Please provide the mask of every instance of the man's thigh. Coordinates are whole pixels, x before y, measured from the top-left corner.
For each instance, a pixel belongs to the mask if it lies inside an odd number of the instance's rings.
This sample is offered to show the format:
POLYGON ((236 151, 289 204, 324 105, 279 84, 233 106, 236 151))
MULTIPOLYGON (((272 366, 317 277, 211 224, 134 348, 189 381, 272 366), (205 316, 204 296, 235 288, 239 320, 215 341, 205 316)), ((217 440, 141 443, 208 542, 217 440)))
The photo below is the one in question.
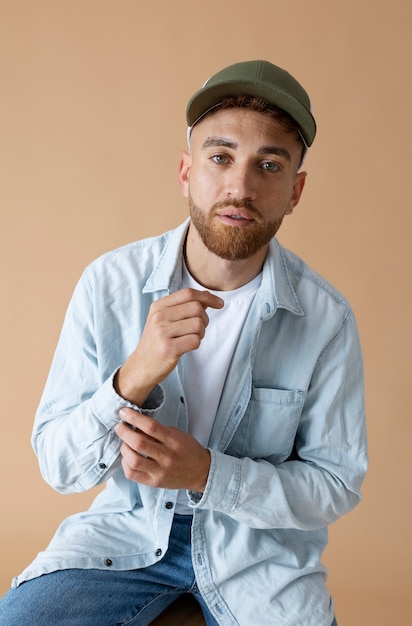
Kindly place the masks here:
POLYGON ((187 592, 198 594, 191 558, 190 534, 191 530, 191 520, 177 515, 173 525, 167 552, 163 559, 154 565, 139 570, 125 571, 90 569, 73 569, 61 570, 32 579, 9 591, 0 602, 0 625, 37 626, 112 626, 114 624, 124 624, 144 626, 149 623, 180 595, 187 592))
POLYGON ((149 584, 143 577, 137 576, 138 572, 120 572, 101 570, 90 570, 71 569, 54 572, 28 581, 9 591, 0 602, 0 626, 16 625, 21 626, 47 626, 51 624, 61 626, 112 626, 116 624, 138 624, 142 626, 149 623, 180 595, 182 591, 149 584))

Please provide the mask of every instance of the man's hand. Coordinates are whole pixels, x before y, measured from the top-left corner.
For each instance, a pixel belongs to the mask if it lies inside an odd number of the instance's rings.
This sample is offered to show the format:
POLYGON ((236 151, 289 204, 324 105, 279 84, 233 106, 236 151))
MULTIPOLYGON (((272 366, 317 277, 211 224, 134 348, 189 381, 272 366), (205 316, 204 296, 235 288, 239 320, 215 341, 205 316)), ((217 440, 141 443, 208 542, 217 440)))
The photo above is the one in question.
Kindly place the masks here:
POLYGON ((176 428, 163 425, 155 420, 129 408, 122 408, 119 414, 124 423, 117 424, 115 431, 122 441, 120 452, 122 456, 122 464, 125 476, 130 480, 156 488, 181 489, 203 492, 205 488, 210 468, 210 454, 208 450, 200 445, 191 435, 176 428), (131 425, 135 430, 131 429, 127 424, 131 425))
POLYGON ((207 307, 222 308, 224 303, 221 299, 207 291, 200 291, 193 289, 184 289, 153 302, 139 343, 136 349, 119 370, 115 380, 115 388, 122 397, 137 405, 141 406, 154 386, 166 378, 174 368, 182 355, 199 347, 208 324, 207 307))

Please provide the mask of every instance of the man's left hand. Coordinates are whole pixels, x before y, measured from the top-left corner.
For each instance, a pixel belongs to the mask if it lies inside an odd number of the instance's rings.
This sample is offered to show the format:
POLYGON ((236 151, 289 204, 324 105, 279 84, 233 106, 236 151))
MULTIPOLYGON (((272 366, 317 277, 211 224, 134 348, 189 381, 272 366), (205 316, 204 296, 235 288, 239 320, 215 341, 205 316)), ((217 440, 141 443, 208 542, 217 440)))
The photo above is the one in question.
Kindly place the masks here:
POLYGON ((189 434, 174 427, 164 425, 149 417, 129 408, 122 408, 119 414, 123 422, 118 424, 115 429, 117 434, 122 441, 120 452, 122 456, 122 465, 126 478, 142 484, 157 488, 190 490, 202 493, 205 489, 210 467, 210 452, 202 446, 189 434))

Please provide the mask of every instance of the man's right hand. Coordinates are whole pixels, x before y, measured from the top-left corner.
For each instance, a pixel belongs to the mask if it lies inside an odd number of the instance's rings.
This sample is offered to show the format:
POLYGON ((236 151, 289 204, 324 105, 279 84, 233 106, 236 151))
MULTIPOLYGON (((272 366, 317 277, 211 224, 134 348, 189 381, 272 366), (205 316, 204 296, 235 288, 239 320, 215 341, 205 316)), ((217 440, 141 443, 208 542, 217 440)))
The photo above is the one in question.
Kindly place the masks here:
POLYGON ((166 378, 173 370, 182 355, 198 348, 204 336, 209 321, 206 311, 208 307, 219 309, 224 306, 224 302, 218 297, 209 292, 186 288, 158 300, 152 303, 140 341, 135 350, 119 370, 114 382, 117 393, 125 399, 141 407, 154 386, 166 378))

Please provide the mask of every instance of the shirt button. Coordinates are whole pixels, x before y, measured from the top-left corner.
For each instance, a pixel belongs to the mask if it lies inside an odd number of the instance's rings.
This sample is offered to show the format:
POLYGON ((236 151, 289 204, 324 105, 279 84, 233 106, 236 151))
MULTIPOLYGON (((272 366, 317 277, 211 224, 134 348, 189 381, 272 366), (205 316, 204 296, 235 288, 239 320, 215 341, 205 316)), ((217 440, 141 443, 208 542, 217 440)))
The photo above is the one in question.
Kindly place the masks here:
POLYGON ((184 403, 184 397, 182 396, 180 396, 180 401, 183 405, 184 403))
POLYGON ((162 555, 162 551, 159 547, 159 549, 157 549, 155 554, 156 554, 157 557, 160 557, 162 555))
POLYGON ((103 463, 99 463, 99 465, 98 465, 100 469, 106 469, 107 467, 107 465, 106 464, 102 462, 103 463))
POLYGON ((168 509, 172 509, 174 505, 173 506, 173 502, 168 502, 165 504, 165 508, 168 509))
POLYGON ((112 564, 112 560, 108 558, 104 560, 104 562, 106 566, 111 566, 112 564))

